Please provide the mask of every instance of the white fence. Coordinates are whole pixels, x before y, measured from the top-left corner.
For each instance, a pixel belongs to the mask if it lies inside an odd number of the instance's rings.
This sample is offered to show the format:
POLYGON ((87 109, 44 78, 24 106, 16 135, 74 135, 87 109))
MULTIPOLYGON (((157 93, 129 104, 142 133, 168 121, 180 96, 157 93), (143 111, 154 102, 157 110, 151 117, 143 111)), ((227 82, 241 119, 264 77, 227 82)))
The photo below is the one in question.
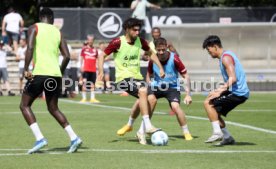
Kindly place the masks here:
POLYGON ((210 76, 219 77, 219 72, 217 60, 212 59, 205 50, 202 49, 202 44, 205 38, 209 35, 218 35, 221 39, 224 49, 228 49, 233 51, 237 54, 247 73, 247 79, 250 81, 276 81, 276 23, 232 23, 230 24, 184 24, 177 27, 161 26, 162 35, 175 46, 186 66, 189 70, 197 79, 197 80, 202 79, 210 78, 210 76))

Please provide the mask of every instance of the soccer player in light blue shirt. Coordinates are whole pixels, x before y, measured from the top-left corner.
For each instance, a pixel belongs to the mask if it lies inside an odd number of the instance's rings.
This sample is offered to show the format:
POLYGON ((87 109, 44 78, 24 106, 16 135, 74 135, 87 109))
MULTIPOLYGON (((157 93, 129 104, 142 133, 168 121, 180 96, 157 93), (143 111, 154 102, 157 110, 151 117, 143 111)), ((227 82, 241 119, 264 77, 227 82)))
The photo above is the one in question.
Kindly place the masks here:
POLYGON ((213 129, 213 133, 211 137, 206 140, 205 143, 211 143, 219 140, 223 140, 215 145, 219 145, 218 146, 235 144, 235 140, 230 134, 226 127, 225 123, 221 116, 225 116, 233 109, 240 104, 244 103, 248 99, 249 95, 249 89, 247 85, 245 73, 241 64, 237 57, 232 51, 224 50, 221 42, 219 37, 215 35, 210 35, 204 40, 203 45, 203 49, 206 49, 212 58, 219 59, 219 64, 220 68, 224 81, 224 85, 218 88, 213 91, 211 91, 204 102, 204 106, 207 113, 208 117, 212 124, 213 129))

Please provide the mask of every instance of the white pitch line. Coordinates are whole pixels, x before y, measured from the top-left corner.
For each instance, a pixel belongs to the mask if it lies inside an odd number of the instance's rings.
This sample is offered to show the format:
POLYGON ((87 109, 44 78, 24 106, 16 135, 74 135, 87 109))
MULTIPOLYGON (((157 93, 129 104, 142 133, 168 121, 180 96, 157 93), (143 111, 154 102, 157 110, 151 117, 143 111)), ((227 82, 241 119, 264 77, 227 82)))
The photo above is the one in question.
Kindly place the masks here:
MULTIPOLYGON (((180 149, 174 150, 145 150, 138 149, 140 150, 132 149, 86 149, 79 149, 78 152, 111 152, 109 153, 118 152, 126 152, 139 153, 158 154, 182 154, 186 153, 195 154, 223 154, 246 153, 276 153, 276 151, 270 150, 184 150, 186 149, 178 150, 180 149)), ((65 152, 57 151, 51 152, 47 152, 48 151, 50 151, 50 149, 42 149, 42 151, 46 151, 46 152, 42 153, 38 155, 53 155, 68 154, 65 152)), ((0 157, 3 156, 22 156, 29 155, 26 153, 0 153, 0 157)), ((27 151, 27 149, 0 149, 0 151, 4 150, 5 151, 9 150, 10 151, 19 151, 17 150, 23 151, 21 150, 27 151)))
MULTIPOLYGON (((262 128, 257 127, 249 125, 247 125, 239 123, 228 121, 226 121, 226 124, 230 124, 231 125, 240 127, 249 129, 266 133, 272 134, 276 134, 276 131, 262 128)), ((60 99, 60 101, 66 102, 68 103, 81 104, 90 106, 95 107, 109 108, 113 109, 117 109, 129 111, 132 109, 128 108, 114 106, 110 106, 98 104, 96 104, 82 103, 71 100, 68 100, 60 99)), ((210 120, 207 118, 199 117, 195 116, 186 116, 189 118, 201 120, 210 120)), ((155 114, 166 114, 168 113, 160 112, 155 112, 155 114)))

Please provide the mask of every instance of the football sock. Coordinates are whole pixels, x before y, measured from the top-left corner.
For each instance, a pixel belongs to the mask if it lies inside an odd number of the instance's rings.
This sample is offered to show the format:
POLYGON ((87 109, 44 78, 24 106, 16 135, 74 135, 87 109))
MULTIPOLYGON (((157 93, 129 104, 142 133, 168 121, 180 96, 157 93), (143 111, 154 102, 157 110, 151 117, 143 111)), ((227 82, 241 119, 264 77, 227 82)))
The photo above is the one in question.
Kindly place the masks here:
POLYGON ((190 133, 188 128, 187 124, 183 126, 181 126, 181 127, 184 134, 189 134, 190 133))
POLYGON ((128 125, 132 127, 135 120, 136 119, 133 119, 130 115, 127 125, 128 125))
POLYGON ((140 134, 145 134, 145 126, 143 121, 142 120, 140 127, 138 131, 140 134))
POLYGON ((146 129, 151 129, 152 127, 149 117, 149 115, 143 115, 143 118, 142 116, 144 124, 146 129))
POLYGON ((82 99, 85 99, 86 101, 86 92, 84 91, 82 91, 82 99))
POLYGON ((221 129, 219 123, 219 121, 214 121, 212 122, 213 132, 216 133, 221 133, 221 129))
POLYGON ((221 129, 223 133, 223 136, 225 139, 230 137, 231 135, 229 131, 228 131, 226 127, 221 129))
POLYGON ((91 94, 90 99, 95 99, 95 92, 93 91, 91 91, 91 94))
POLYGON ((37 123, 34 123, 29 126, 31 129, 36 139, 36 141, 38 141, 44 138, 44 136, 43 136, 37 123))
POLYGON ((76 139, 77 137, 77 136, 73 130, 71 126, 72 125, 69 125, 64 128, 67 133, 69 136, 71 141, 76 139))

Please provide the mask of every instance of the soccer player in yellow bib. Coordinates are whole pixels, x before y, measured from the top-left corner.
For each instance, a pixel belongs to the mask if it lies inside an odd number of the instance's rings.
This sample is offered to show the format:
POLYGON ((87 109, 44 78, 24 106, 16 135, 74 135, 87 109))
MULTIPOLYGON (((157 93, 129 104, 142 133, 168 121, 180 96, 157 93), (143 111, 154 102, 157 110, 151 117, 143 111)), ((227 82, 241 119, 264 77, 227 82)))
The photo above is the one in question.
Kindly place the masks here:
POLYGON ((76 135, 63 113, 58 109, 58 98, 61 91, 61 79, 66 67, 69 64, 70 56, 66 42, 63 38, 60 32, 53 24, 54 15, 52 10, 48 8, 42 8, 39 14, 40 22, 33 25, 28 29, 28 45, 25 58, 24 73, 25 78, 28 80, 23 91, 20 108, 27 123, 30 127, 36 139, 34 147, 28 151, 28 155, 38 151, 48 143, 41 132, 31 108, 32 104, 35 100, 43 91, 45 92, 47 107, 50 113, 66 131, 71 140, 71 144, 68 153, 72 153, 76 151, 83 141, 76 135), (34 58, 34 68, 33 73, 29 72, 29 68, 32 58, 34 58), (61 66, 59 66, 59 50, 64 58, 63 59, 61 66))
MULTIPOLYGON (((139 105, 146 130, 146 134, 147 133, 151 134, 159 130, 152 125, 149 116, 149 108, 148 104, 151 104, 150 100, 150 96, 148 96, 148 90, 145 86, 146 82, 143 82, 143 78, 140 71, 140 53, 141 49, 148 53, 152 60, 160 69, 160 77, 165 78, 164 70, 158 59, 156 55, 150 48, 147 42, 143 39, 139 37, 139 34, 142 24, 140 20, 134 18, 130 18, 125 20, 123 24, 125 35, 119 37, 112 40, 104 51, 99 57, 98 75, 98 79, 102 81, 103 75, 103 68, 104 58, 112 53, 114 58, 116 75, 116 82, 118 88, 127 92, 131 95, 139 99, 139 105)), ((129 128, 125 130, 132 130, 132 128, 129 128)))

